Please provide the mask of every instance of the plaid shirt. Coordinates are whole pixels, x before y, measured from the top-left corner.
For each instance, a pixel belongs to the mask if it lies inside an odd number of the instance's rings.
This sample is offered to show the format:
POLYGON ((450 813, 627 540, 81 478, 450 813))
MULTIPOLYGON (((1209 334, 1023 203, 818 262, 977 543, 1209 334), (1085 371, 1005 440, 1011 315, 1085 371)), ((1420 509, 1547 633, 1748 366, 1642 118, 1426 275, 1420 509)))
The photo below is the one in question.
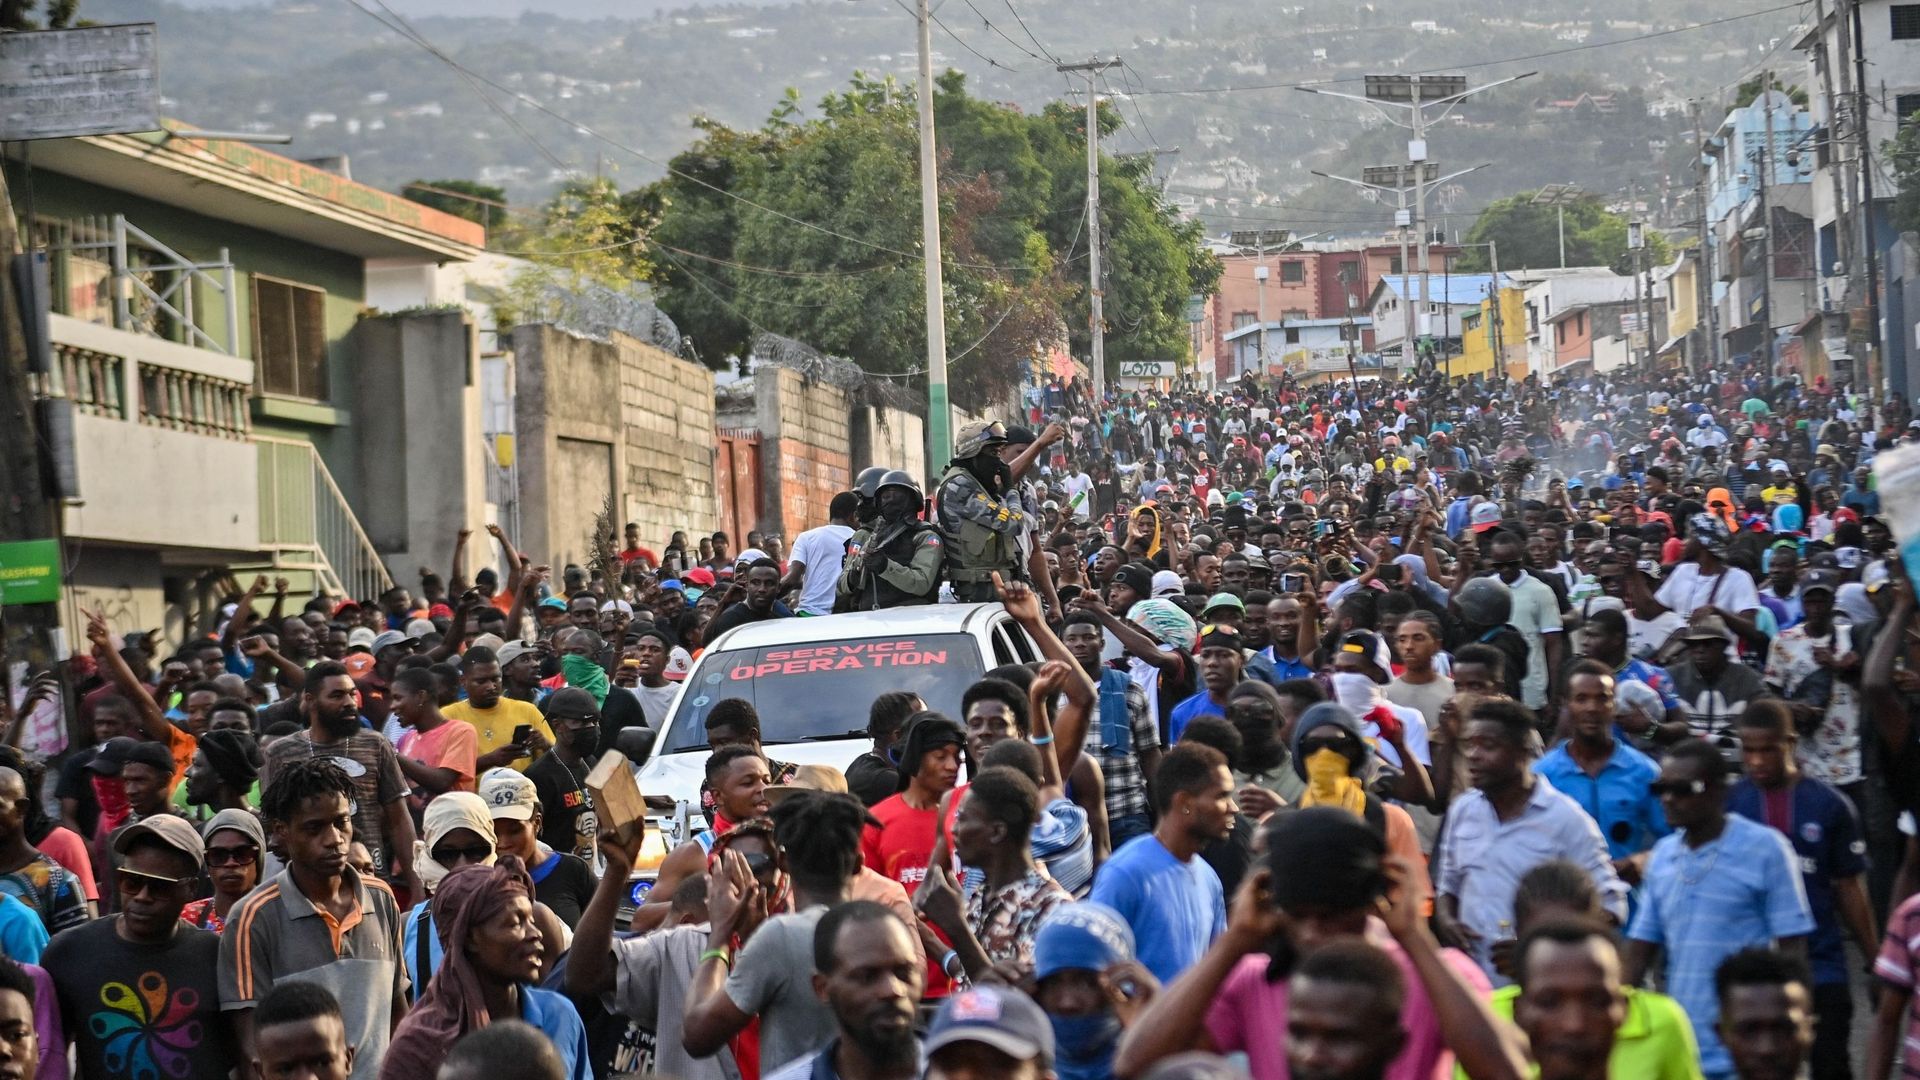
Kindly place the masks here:
POLYGON ((1138 683, 1130 683, 1126 692, 1126 702, 1131 730, 1131 749, 1127 751, 1109 751, 1098 745, 1099 716, 1093 716, 1088 749, 1098 757, 1104 777, 1104 794, 1109 821, 1133 814, 1146 814, 1149 808, 1146 783, 1138 755, 1160 746, 1158 731, 1150 716, 1146 693, 1138 683))

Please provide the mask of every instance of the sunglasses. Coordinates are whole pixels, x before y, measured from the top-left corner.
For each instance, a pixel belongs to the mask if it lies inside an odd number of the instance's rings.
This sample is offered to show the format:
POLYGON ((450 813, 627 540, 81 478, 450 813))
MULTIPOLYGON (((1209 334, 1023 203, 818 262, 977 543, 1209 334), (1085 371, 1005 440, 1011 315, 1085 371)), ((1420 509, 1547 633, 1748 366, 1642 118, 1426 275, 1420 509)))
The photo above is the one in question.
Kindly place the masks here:
POLYGON ((463 860, 469 863, 479 863, 494 855, 495 849, 484 842, 463 847, 443 846, 435 849, 430 853, 434 861, 444 866, 463 860))
POLYGON ((1672 796, 1677 797, 1704 795, 1708 786, 1706 781, 1698 779, 1683 781, 1653 781, 1648 786, 1649 793, 1656 797, 1672 796))
POLYGON ((117 888, 120 892, 129 896, 137 896, 150 890, 157 894, 163 894, 189 883, 192 879, 179 879, 141 873, 123 867, 118 870, 117 888))
POLYGON ((208 866, 243 865, 257 862, 259 858, 259 848, 250 845, 241 847, 207 847, 205 861, 208 866))

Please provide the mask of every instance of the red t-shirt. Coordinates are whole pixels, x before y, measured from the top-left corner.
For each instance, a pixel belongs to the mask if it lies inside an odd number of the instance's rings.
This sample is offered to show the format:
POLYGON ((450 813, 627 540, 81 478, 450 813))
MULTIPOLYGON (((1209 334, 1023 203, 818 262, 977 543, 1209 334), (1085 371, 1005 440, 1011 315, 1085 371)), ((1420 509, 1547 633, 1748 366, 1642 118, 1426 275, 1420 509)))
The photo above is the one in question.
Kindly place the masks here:
MULTIPOLYGON (((924 879, 939 829, 938 809, 919 810, 909 806, 901 794, 896 794, 875 805, 869 812, 881 825, 877 828, 869 824, 863 831, 862 854, 867 866, 883 876, 900 883, 911 898, 924 879)), ((940 967, 940 958, 930 951, 927 960, 927 986, 923 996, 930 999, 942 998, 950 993, 952 985, 940 967)))
POLYGON ((895 794, 872 807, 870 813, 880 824, 878 828, 868 824, 863 831, 862 854, 867 866, 902 885, 911 897, 924 878, 937 835, 938 813, 936 809, 917 810, 906 803, 902 794, 895 794))

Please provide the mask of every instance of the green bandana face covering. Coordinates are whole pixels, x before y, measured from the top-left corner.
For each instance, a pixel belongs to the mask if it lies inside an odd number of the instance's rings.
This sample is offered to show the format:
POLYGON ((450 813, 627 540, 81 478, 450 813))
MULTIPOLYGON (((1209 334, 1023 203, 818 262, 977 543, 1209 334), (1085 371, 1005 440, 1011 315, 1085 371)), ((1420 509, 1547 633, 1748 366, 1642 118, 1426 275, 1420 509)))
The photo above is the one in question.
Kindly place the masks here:
POLYGON ((591 658, 574 654, 569 654, 561 656, 561 668, 568 686, 579 688, 592 694, 597 706, 603 706, 609 690, 609 680, 605 670, 591 658))

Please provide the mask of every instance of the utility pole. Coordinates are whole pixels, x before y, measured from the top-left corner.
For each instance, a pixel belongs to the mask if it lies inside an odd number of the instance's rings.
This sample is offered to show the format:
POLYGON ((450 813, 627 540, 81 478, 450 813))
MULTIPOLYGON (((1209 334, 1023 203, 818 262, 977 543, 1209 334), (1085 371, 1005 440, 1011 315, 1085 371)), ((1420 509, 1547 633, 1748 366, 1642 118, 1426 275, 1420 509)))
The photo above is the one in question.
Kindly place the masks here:
POLYGON ((1406 192, 1404 187, 1396 189, 1398 206, 1395 219, 1400 238, 1400 289, 1404 320, 1403 339, 1397 374, 1402 378, 1415 366, 1415 345, 1417 332, 1415 303, 1410 284, 1412 272, 1412 263, 1409 245, 1411 225, 1406 192))
MULTIPOLYGON (((1490 289, 1493 299, 1490 326, 1490 335, 1493 347, 1495 373, 1503 377, 1506 373, 1504 357, 1503 323, 1502 316, 1503 299, 1496 242, 1490 239, 1488 243, 1491 278, 1490 289)), ((1451 380, 1450 362, 1446 373, 1451 380)))
POLYGON ((1697 100, 1689 105, 1693 123, 1695 190, 1698 212, 1697 230, 1699 257, 1696 273, 1696 303, 1706 331, 1705 366, 1718 368, 1721 364, 1719 336, 1717 330, 1717 315, 1713 300, 1713 253, 1710 228, 1700 106, 1697 100))
MULTIPOLYGON (((1845 186, 1834 134, 1836 126, 1835 110, 1838 104, 1834 86, 1833 59, 1826 46, 1825 26, 1826 20, 1824 0, 1814 0, 1815 64, 1821 80, 1826 114, 1826 137, 1829 165, 1827 169, 1831 183, 1835 217, 1843 222, 1847 212, 1845 186)), ((1834 231, 1835 243, 1835 258, 1851 272, 1853 263, 1850 257, 1851 238, 1847 227, 1836 227, 1834 231)), ((1831 267, 1815 267, 1815 278, 1828 276, 1831 267)), ((1842 25, 1836 19, 1836 32, 1842 25)))
MULTIPOLYGON (((1419 314, 1422 338, 1432 337, 1430 294, 1430 257, 1431 239, 1426 224, 1425 210, 1426 186, 1424 182, 1424 166, 1428 156, 1425 134, 1425 112, 1422 107, 1421 74, 1412 74, 1412 138, 1408 145, 1408 163, 1413 174, 1414 194, 1414 223, 1419 239, 1419 314)), ((1440 337, 1445 338, 1444 313, 1440 337)))
POLYGON ((1869 343, 1865 380, 1870 399, 1876 406, 1884 398, 1887 388, 1880 385, 1885 376, 1881 353, 1882 340, 1879 312, 1879 275, 1871 158, 1871 143, 1867 93, 1865 45, 1861 19, 1862 0, 1851 0, 1851 22, 1855 76, 1854 130, 1857 140, 1857 165, 1861 186, 1859 205, 1862 229, 1862 248, 1866 269, 1866 299, 1869 343))
POLYGON ((917 96, 919 134, 922 237, 927 336, 929 410, 927 427, 929 476, 938 476, 952 456, 951 421, 947 381, 947 351, 944 320, 944 295, 940 227, 937 161, 933 106, 934 91, 931 56, 929 0, 917 0, 918 73, 917 96))
POLYGON ((1761 299, 1760 317, 1764 365, 1763 369, 1770 379, 1774 374, 1775 351, 1773 327, 1771 321, 1771 293, 1773 285, 1773 248, 1771 232, 1772 221, 1768 190, 1771 181, 1773 140, 1772 84, 1771 70, 1762 70, 1762 85, 1764 126, 1764 142, 1760 149, 1757 171, 1762 252, 1761 299))
MULTIPOLYGON (((1057 65, 1056 71, 1085 73, 1087 80, 1086 138, 1087 142, 1087 221, 1090 264, 1090 370, 1092 394, 1096 415, 1103 406, 1105 385, 1103 287, 1101 274, 1098 97, 1095 78, 1099 73, 1122 64, 1118 58, 1103 60, 1095 58, 1083 63, 1057 65)), ((1265 331, 1263 322, 1260 343, 1264 352, 1265 331)))

